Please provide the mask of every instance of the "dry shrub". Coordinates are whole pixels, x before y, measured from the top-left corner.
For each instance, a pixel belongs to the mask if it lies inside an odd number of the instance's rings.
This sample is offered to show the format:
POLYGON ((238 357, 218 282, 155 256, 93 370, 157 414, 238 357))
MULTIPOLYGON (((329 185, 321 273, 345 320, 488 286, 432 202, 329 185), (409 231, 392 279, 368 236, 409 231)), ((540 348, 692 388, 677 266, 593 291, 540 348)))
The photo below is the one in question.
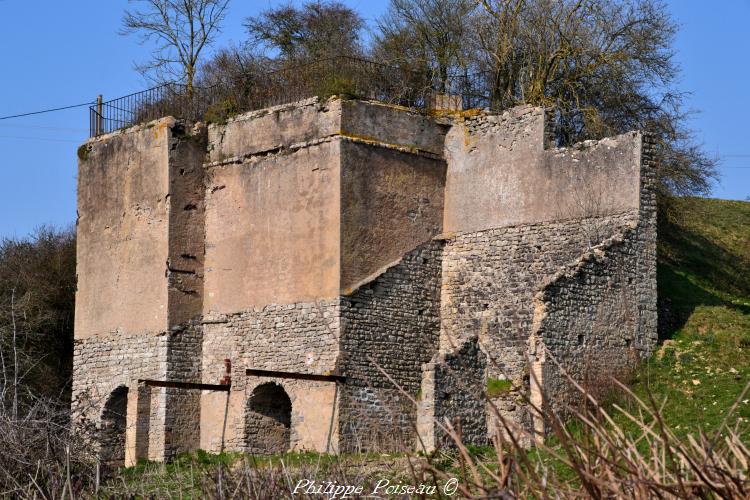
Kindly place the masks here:
POLYGON ((28 397, 20 407, 16 418, 8 411, 0 411, 0 497, 29 498, 64 498, 94 488, 99 474, 95 458, 87 444, 92 441, 84 435, 91 430, 84 424, 73 434, 70 429, 68 404, 49 399, 36 399, 28 397))
MULTIPOLYGON (((651 396, 645 399, 637 397, 628 387, 614 379, 612 383, 628 397, 633 409, 628 410, 614 403, 610 411, 592 396, 583 386, 568 377, 569 382, 577 389, 581 398, 589 403, 578 409, 570 409, 571 419, 565 421, 557 414, 533 407, 542 417, 553 433, 543 442, 538 442, 531 451, 520 444, 523 436, 534 438, 528 431, 508 421, 494 408, 495 415, 505 429, 498 429, 492 439, 495 458, 491 460, 477 459, 461 441, 460 433, 446 423, 445 429, 457 447, 458 470, 462 471, 459 491, 465 498, 524 498, 549 497, 572 498, 750 498, 750 478, 748 472, 750 452, 737 427, 730 427, 739 403, 750 390, 750 383, 726 414, 723 424, 710 436, 702 432, 680 439, 666 423, 658 402, 651 396), (628 421, 627 429, 619 422, 628 421)), ((454 473, 428 459, 426 469, 439 480, 448 480, 454 473)))
MULTIPOLYGON (((314 489, 306 490, 307 486, 314 488, 323 488, 332 483, 332 488, 349 485, 360 486, 368 493, 372 491, 383 472, 383 467, 374 468, 353 457, 334 457, 322 455, 310 462, 291 464, 295 459, 289 456, 283 456, 270 464, 266 459, 247 456, 228 464, 203 463, 193 455, 187 460, 168 466, 162 464, 149 464, 136 478, 132 474, 111 479, 100 488, 99 492, 103 497, 177 499, 193 497, 211 499, 225 499, 229 498, 274 500, 280 498, 291 498, 296 488, 293 498, 326 498, 327 496, 314 493, 314 489), (304 481, 315 481, 311 486, 304 481), (169 466, 170 472, 164 473, 169 466)), ((357 498, 356 494, 347 498, 357 498)))

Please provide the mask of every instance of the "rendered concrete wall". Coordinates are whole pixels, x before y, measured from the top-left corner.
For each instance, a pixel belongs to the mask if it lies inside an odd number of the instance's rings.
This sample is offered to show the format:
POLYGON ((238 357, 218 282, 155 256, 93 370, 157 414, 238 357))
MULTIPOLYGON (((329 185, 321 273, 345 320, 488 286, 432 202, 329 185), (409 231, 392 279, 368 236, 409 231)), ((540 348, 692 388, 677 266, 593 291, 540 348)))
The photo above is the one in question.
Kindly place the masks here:
POLYGON ((238 116, 226 124, 209 127, 209 158, 206 197, 206 295, 204 313, 231 313, 252 306, 310 301, 316 297, 333 298, 441 231, 445 165, 440 155, 446 129, 424 116, 391 106, 353 101, 311 99, 293 106, 282 106, 238 116), (224 223, 230 219, 239 221, 232 225, 224 223))
POLYGON ((392 148, 343 140, 341 147, 341 287, 344 291, 356 287, 358 283, 381 271, 383 266, 399 259, 405 254, 441 232, 445 178, 445 164, 441 158, 400 151, 392 148))
MULTIPOLYGON (((337 453, 339 440, 338 435, 338 405, 339 389, 336 383, 261 377, 248 378, 242 373, 243 380, 234 385, 229 396, 226 428, 225 433, 225 449, 232 451, 247 451, 252 449, 251 433, 247 427, 249 410, 248 403, 255 387, 268 382, 274 382, 281 385, 291 400, 290 450, 299 451, 312 450, 322 452, 337 453)), ((203 391, 202 399, 200 448, 214 452, 220 451, 225 407, 227 403, 227 393, 203 391)))
POLYGON ((132 334, 167 330, 168 290, 165 264, 168 258, 168 203, 169 183, 168 148, 173 120, 163 119, 152 124, 90 141, 79 152, 77 244, 77 268, 78 284, 76 296, 75 337, 81 339, 117 331, 132 334))
POLYGON ((447 177, 444 228, 446 232, 471 232, 506 226, 599 215, 618 214, 639 207, 639 160, 627 135, 564 149, 546 149, 548 132, 545 128, 545 110, 523 105, 500 114, 466 115, 452 127, 446 138, 445 155, 449 165, 447 177))
POLYGON ((342 113, 340 127, 340 135, 365 142, 377 143, 415 154, 424 154, 442 157, 447 126, 439 123, 430 116, 406 108, 370 101, 346 100, 341 102, 342 113))
POLYGON ((340 268, 339 228, 340 224, 339 181, 339 145, 337 141, 329 141, 279 153, 253 155, 239 163, 212 164, 208 166, 206 200, 206 267, 204 313, 232 313, 256 306, 312 301, 316 298, 331 298, 338 295, 340 268))

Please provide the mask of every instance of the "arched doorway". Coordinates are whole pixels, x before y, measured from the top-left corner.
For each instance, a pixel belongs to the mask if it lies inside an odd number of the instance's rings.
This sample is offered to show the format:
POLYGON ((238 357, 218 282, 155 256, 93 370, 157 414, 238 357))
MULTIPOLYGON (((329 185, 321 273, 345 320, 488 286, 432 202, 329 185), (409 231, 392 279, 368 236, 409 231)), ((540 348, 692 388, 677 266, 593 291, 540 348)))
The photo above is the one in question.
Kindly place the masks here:
POLYGON ((251 453, 264 454, 284 453, 290 449, 290 442, 291 412, 292 408, 290 399, 281 385, 274 383, 264 383, 254 389, 249 399, 246 421, 247 450, 251 453))
POLYGON ((114 467, 119 467, 124 466, 125 460, 125 440, 128 388, 124 386, 120 386, 113 391, 104 406, 101 419, 100 434, 100 459, 102 463, 114 467))

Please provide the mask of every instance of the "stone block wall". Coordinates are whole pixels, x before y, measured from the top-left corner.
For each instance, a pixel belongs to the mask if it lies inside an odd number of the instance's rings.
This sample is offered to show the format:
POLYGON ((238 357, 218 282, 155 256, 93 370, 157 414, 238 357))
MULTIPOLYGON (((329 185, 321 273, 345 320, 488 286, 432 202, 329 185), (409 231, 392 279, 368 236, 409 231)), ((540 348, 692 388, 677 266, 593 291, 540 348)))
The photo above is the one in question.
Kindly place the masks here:
MULTIPOLYGON (((165 395, 165 419, 164 423, 165 435, 165 459, 170 458, 181 452, 198 448, 200 443, 200 391, 175 388, 162 389, 165 395)), ((199 321, 195 320, 180 328, 175 328, 168 336, 166 358, 166 367, 165 380, 200 383, 202 379, 202 345, 203 339, 202 326, 199 321)), ((160 389, 151 389, 152 394, 160 389)))
POLYGON ((438 448, 455 446, 455 441, 450 432, 465 445, 487 445, 488 437, 487 414, 487 402, 485 389, 487 368, 486 356, 480 347, 477 337, 466 339, 451 352, 441 352, 423 368, 423 378, 417 416, 417 438, 416 449, 429 452, 438 448))
POLYGON ((362 284, 354 291, 341 299, 341 355, 337 370, 346 377, 341 396, 341 449, 345 451, 410 448, 413 444, 416 415, 416 407, 403 392, 416 399, 421 383, 421 366, 432 358, 437 349, 439 334, 439 297, 442 242, 432 241, 420 246, 407 254, 372 280, 362 284))
POLYGON ((487 356, 488 377, 511 380, 515 389, 498 397, 494 401, 503 416, 518 424, 528 423, 527 408, 519 391, 526 391, 529 382, 528 355, 528 339, 531 334, 534 314, 533 297, 551 275, 583 253, 589 246, 591 227, 600 235, 616 234, 637 217, 636 213, 629 212, 620 215, 579 219, 506 227, 456 235, 446 241, 443 259, 443 278, 441 298, 441 352, 451 352, 468 338, 477 337, 487 356))
POLYGON ((125 442, 125 457, 133 462, 138 458, 148 458, 154 460, 163 460, 165 451, 164 434, 157 431, 164 428, 163 414, 167 406, 163 392, 157 390, 154 394, 148 393, 148 410, 142 410, 140 420, 135 415, 139 389, 137 381, 141 379, 163 379, 166 373, 167 336, 163 335, 128 335, 115 333, 108 336, 97 336, 75 341, 74 350, 72 401, 73 420, 82 426, 90 424, 99 427, 105 407, 111 395, 119 388, 127 388, 128 409, 125 442), (137 436, 137 428, 154 430, 146 435, 137 436), (136 451, 136 437, 142 442, 136 451))
POLYGON ((589 358, 602 365, 627 351, 646 356, 655 340, 655 207, 649 141, 634 133, 560 149, 551 148, 547 111, 526 106, 496 114, 472 111, 435 117, 380 103, 317 98, 240 115, 223 124, 191 126, 170 118, 93 139, 79 152, 79 289, 77 298, 74 397, 79 416, 100 424, 106 399, 127 389, 126 458, 166 459, 187 448, 259 450, 268 445, 336 452, 411 447, 417 434, 433 448, 447 442, 436 422, 459 421, 465 442, 483 444, 491 427, 484 401, 488 377, 512 380, 514 390, 495 399, 504 417, 526 426, 532 419, 522 397, 550 394, 559 410, 574 400, 544 353, 554 353, 573 376, 584 376, 589 358), (144 379, 217 384, 225 376, 224 359, 232 360, 231 392, 152 388, 136 381, 144 379), (347 382, 301 380, 278 373, 271 377, 245 375, 248 368, 296 374, 343 375, 347 382), (530 386, 530 370, 539 375, 540 384, 530 386), (255 443, 266 430, 276 438, 255 443), (268 403, 274 393, 284 405, 268 403))
MULTIPOLYGON (((601 397, 614 388, 609 377, 625 379, 641 360, 652 353, 657 341, 656 280, 656 225, 655 174, 652 156, 653 143, 649 136, 636 135, 641 161, 640 189, 641 195, 638 216, 626 229, 592 248, 564 267, 548 280, 535 297, 534 321, 530 341, 530 356, 533 373, 531 387, 532 401, 564 416, 581 404, 583 396, 569 383, 568 376, 580 383, 596 397, 601 397)), ((534 427, 538 433, 544 432, 544 423, 536 415, 534 427)))
MULTIPOLYGON (((340 323, 340 308, 338 299, 282 305, 272 304, 264 307, 232 314, 205 318, 203 323, 202 366, 202 382, 215 385, 224 375, 224 359, 232 360, 232 384, 225 441, 228 450, 245 450, 247 445, 246 427, 247 403, 253 388, 260 382, 245 375, 246 368, 297 373, 321 374, 334 371, 339 351, 340 323)), ((201 407, 201 448, 217 451, 220 446, 224 407, 226 394, 203 391, 201 407)), ((307 381, 292 381, 281 379, 269 379, 282 385, 293 400, 293 423, 305 420, 308 412, 318 412, 313 405, 300 404, 301 395, 307 389, 311 403, 317 398, 327 401, 331 398, 330 385, 307 381), (291 394, 292 389, 303 392, 291 394)), ((297 432, 293 426, 291 445, 293 449, 309 449, 328 440, 318 435, 328 433, 328 427, 297 432)))

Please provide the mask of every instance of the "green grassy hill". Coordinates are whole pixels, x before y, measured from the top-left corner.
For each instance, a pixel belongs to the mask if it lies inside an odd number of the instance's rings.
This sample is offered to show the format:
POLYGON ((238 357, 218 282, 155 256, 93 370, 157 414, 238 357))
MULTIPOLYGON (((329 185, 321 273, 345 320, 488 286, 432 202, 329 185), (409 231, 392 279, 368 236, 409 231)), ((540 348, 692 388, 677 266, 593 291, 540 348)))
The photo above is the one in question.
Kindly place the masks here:
MULTIPOLYGON (((637 379, 634 391, 643 396, 648 388, 658 401, 666 400, 664 416, 678 433, 696 432, 700 428, 710 431, 719 427, 728 410, 740 395, 750 379, 750 203, 745 202, 695 198, 676 199, 661 215, 659 225, 659 257, 658 280, 660 303, 660 335, 665 342, 637 379)), ((744 396, 731 423, 741 422, 746 436, 750 417, 750 394, 744 396)))

